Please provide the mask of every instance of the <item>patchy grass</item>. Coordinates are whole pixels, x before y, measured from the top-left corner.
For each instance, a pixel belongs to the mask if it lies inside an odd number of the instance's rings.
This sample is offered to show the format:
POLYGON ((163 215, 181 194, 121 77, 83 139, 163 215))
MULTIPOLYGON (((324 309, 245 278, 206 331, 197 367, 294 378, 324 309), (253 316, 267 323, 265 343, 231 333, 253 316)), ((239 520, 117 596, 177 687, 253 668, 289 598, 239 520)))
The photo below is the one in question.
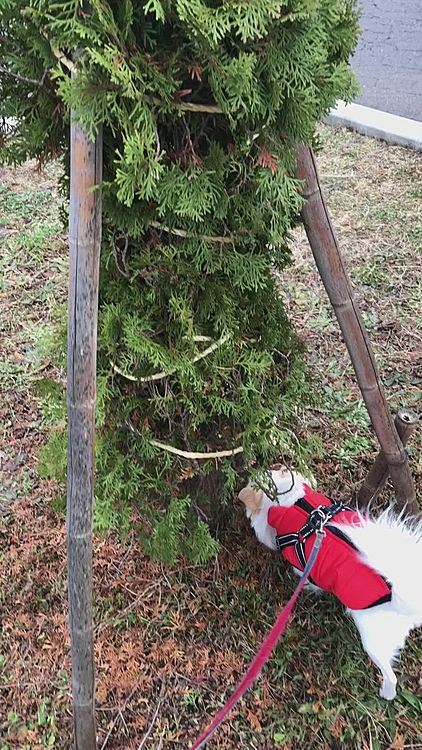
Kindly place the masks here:
MULTIPOLYGON (((43 355, 42 338, 48 333, 57 314, 57 304, 65 301, 66 247, 57 218, 59 202, 57 191, 57 171, 50 167, 42 176, 32 167, 15 170, 0 169, 0 296, 2 313, 0 319, 0 432, 2 484, 0 509, 37 486, 38 480, 34 467, 34 454, 44 437, 38 409, 32 394, 32 384, 50 364, 43 355)), ((52 371, 52 376, 57 377, 57 372, 52 371)))
MULTIPOLYGON (((0 170, 1 305, 0 436, 0 607, 3 631, 0 659, 0 750, 66 749, 71 747, 70 664, 66 622, 65 522, 52 500, 58 489, 36 474, 36 454, 55 415, 45 407, 44 379, 62 380, 64 373, 49 363, 44 342, 51 340, 56 306, 66 298, 66 247, 57 222, 56 172, 51 169, 40 177, 30 165, 16 170, 0 170)), ((241 513, 237 528, 228 533, 216 562, 201 570, 185 564, 170 569, 146 559, 132 535, 124 544, 113 536, 95 539, 94 563, 98 725, 99 748, 103 750, 137 750, 151 728, 144 750, 186 748, 236 684, 261 639, 294 586, 293 578, 278 559, 257 546, 241 513)), ((378 675, 363 653, 355 630, 334 599, 303 596, 288 632, 258 682, 209 744, 210 749, 290 750, 313 749, 399 750, 422 747, 421 638, 417 633, 408 642, 399 667, 399 698, 391 705, 377 698, 378 675)), ((381 144, 352 134, 323 129, 320 165, 327 198, 377 356, 391 407, 417 406, 421 389, 421 228, 420 157, 410 151, 381 144)), ((336 496, 348 497, 361 480, 377 449, 343 344, 301 230, 294 235, 295 265, 282 277, 282 294, 306 343, 308 361, 321 397, 317 406, 304 415, 301 430, 319 435, 324 454, 314 460, 313 470, 322 487, 336 496)), ((411 459, 420 492, 422 480, 421 434, 412 439, 411 459)))

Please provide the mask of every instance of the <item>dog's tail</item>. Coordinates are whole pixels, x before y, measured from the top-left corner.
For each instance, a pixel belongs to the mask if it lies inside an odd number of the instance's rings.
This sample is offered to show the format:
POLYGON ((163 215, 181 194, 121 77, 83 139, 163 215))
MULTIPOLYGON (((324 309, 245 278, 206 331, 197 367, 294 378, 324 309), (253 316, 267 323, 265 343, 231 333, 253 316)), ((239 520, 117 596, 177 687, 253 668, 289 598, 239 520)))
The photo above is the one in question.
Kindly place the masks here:
POLYGON ((398 514, 390 507, 377 517, 370 515, 362 516, 360 524, 349 526, 338 524, 339 528, 347 535, 359 550, 365 562, 388 580, 392 586, 392 601, 402 613, 414 616, 415 623, 422 624, 422 521, 416 522, 406 517, 404 513, 398 514))

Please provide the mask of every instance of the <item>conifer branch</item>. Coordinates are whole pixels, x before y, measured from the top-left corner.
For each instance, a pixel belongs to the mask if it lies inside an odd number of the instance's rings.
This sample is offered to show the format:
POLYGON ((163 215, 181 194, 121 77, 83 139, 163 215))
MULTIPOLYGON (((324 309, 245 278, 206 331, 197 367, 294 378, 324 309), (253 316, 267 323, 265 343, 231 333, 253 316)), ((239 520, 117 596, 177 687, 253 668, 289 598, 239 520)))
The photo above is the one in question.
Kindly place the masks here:
POLYGON ((186 238, 200 238, 204 240, 221 244, 228 244, 233 245, 235 242, 235 238, 233 235, 229 236, 220 236, 198 235, 189 232, 185 230, 175 228, 171 228, 167 226, 163 225, 156 221, 152 221, 148 225, 159 230, 179 237, 186 238))
POLYGON ((193 460, 202 460, 219 458, 224 457, 230 457, 242 453, 244 449, 243 446, 239 446, 233 449, 224 450, 212 452, 191 452, 178 449, 173 446, 155 440, 151 440, 150 443, 154 446, 166 451, 185 458, 193 460))
MULTIPOLYGON (((74 13, 74 3, 0 2, 0 59, 3 96, 24 125, 19 140, 6 138, 7 161, 57 152, 69 157, 68 120, 72 107, 88 134, 98 133, 98 122, 105 121, 104 178, 101 182, 110 262, 102 264, 100 296, 101 321, 98 351, 105 368, 98 377, 98 412, 105 460, 99 461, 96 514, 103 528, 118 526, 123 530, 130 521, 130 504, 142 497, 141 512, 146 511, 149 497, 169 512, 150 518, 150 552, 172 564, 180 551, 195 563, 207 561, 217 548, 205 524, 221 520, 220 499, 231 492, 236 464, 255 460, 257 470, 285 450, 300 458, 301 450, 296 434, 275 429, 266 415, 282 408, 286 423, 295 421, 297 402, 305 395, 300 354, 286 317, 287 310, 274 282, 272 266, 285 267, 289 232, 304 202, 293 176, 293 150, 299 134, 311 134, 328 106, 340 99, 352 99, 356 91, 347 63, 356 43, 357 21, 351 4, 333 0, 345 13, 312 14, 303 25, 303 0, 290 0, 289 37, 295 45, 285 44, 284 17, 274 13, 275 1, 211 3, 207 0, 137 3, 75 2, 81 12, 74 13), (182 480, 191 480, 185 487, 191 501, 176 497, 171 508, 166 487, 177 488, 182 480), (44 106, 29 106, 44 92, 37 80, 17 81, 9 73, 41 79, 46 67, 44 106), (334 46, 339 51, 323 75, 314 59, 325 60, 334 46), (149 8, 147 36, 135 8, 149 8), (31 8, 30 22, 23 23, 22 4, 31 8), (178 343, 175 351, 160 347, 158 341, 178 343), (110 15, 107 8, 122 5, 126 11, 110 15), (138 462, 130 460, 137 443, 139 452, 138 462), (115 440, 115 424, 126 433, 115 440), (216 56, 213 38, 225 53, 216 56), (141 252, 146 263, 131 263, 141 252), (233 465, 228 472, 220 470, 225 461, 233 465), (126 347, 121 346, 122 330, 127 333, 126 347), (267 425, 262 431, 254 429, 259 421, 267 425), (206 381, 214 380, 211 395, 206 381), (197 524, 192 509, 204 523, 197 524), (127 420, 132 411, 134 426, 127 420)), ((63 479, 63 431, 53 432, 44 459, 49 474, 63 479)), ((83 177, 86 165, 77 158, 71 168, 83 177)), ((78 287, 82 300, 91 299, 88 288, 78 287)), ((85 341, 76 349, 86 365, 85 341)), ((89 313, 96 325, 96 304, 89 313)), ((87 202, 77 207, 84 214, 87 202)))
MULTIPOLYGON (((172 102, 177 108, 183 111, 199 112, 203 113, 214 114, 223 114, 222 109, 217 105, 211 104, 207 104, 188 102, 172 102)), ((146 101, 156 105, 161 106, 166 103, 158 97, 146 95, 144 98, 146 101)))
MULTIPOLYGON (((149 376, 136 377, 124 372, 114 363, 110 362, 112 369, 121 376, 133 382, 151 382, 163 379, 174 373, 177 368, 175 368, 168 372, 161 372, 155 373, 149 376)), ((229 340, 229 336, 227 333, 204 350, 196 355, 191 361, 191 363, 195 363, 206 357, 229 340)))
POLYGON ((218 105, 208 104, 204 104, 188 102, 182 103, 176 103, 179 109, 183 111, 199 112, 203 113, 214 114, 223 114, 222 109, 218 105))
POLYGON ((113 236, 112 245, 112 249, 115 261, 116 267, 121 274, 126 278, 130 278, 130 274, 127 267, 126 262, 126 257, 129 243, 129 239, 127 234, 123 234, 117 235, 116 230, 113 236), (118 242, 121 238, 124 243, 122 248, 119 247, 118 242))
MULTIPOLYGON (((186 451, 154 439, 150 439, 150 444, 160 449, 171 453, 194 461, 199 460, 216 459, 214 458, 230 457, 242 453, 244 450, 243 446, 238 446, 232 449, 227 449, 218 451, 202 452, 186 451)), ((132 433, 139 435, 139 432, 130 419, 126 419, 126 424, 132 433)))
POLYGON ((10 76, 21 82, 36 86, 40 88, 45 88, 45 79, 48 71, 45 70, 41 79, 33 79, 11 70, 2 64, 0 64, 0 72, 10 76))

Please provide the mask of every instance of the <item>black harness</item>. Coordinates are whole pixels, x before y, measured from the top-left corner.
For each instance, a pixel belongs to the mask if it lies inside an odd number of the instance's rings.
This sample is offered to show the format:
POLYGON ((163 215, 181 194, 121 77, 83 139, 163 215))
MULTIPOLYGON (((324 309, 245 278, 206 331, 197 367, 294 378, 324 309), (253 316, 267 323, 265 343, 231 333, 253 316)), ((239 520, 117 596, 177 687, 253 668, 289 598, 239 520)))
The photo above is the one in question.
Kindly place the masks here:
POLYGON ((305 549, 305 541, 318 530, 322 530, 325 526, 332 533, 340 538, 356 550, 355 546, 347 536, 343 532, 329 524, 329 521, 340 512, 345 510, 352 511, 353 509, 341 502, 333 502, 329 505, 321 505, 315 508, 302 497, 295 502, 295 505, 308 513, 308 519, 298 532, 288 533, 276 536, 276 547, 280 551, 289 546, 294 546, 296 555, 300 565, 304 568, 306 564, 305 549))
MULTIPOLYGON (((297 559, 302 569, 306 566, 305 545, 305 541, 313 534, 326 528, 331 533, 345 542, 356 551, 359 551, 346 534, 328 522, 335 517, 340 511, 350 511, 354 512, 352 508, 341 502, 333 502, 329 505, 321 505, 315 508, 302 497, 293 504, 308 513, 308 519, 298 532, 288 533, 276 536, 275 540, 277 549, 280 551, 289 546, 294 546, 297 559)), ((381 576, 386 583, 390 590, 390 593, 382 597, 366 607, 367 609, 392 600, 391 585, 383 576, 381 576)), ((309 577, 310 582, 313 582, 311 576, 309 577)))

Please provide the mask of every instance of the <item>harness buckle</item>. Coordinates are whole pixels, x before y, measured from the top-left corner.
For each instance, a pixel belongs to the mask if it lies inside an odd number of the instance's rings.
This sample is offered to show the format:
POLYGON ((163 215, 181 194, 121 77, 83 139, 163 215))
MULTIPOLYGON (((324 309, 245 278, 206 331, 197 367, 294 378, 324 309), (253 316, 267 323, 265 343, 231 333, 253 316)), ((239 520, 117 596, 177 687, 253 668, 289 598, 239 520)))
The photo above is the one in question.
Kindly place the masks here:
MULTIPOLYGON (((305 547, 305 542, 311 535, 315 533, 319 544, 326 535, 325 527, 335 515, 341 511, 349 508, 338 502, 327 505, 320 505, 310 511, 306 508, 301 507, 309 514, 307 522, 297 531, 279 535, 277 535, 275 540, 277 549, 281 551, 287 547, 294 546, 299 563, 304 568, 306 564, 305 547)), ((297 501, 298 506, 300 501, 297 501)))
POLYGON ((309 516, 308 523, 312 529, 317 530, 321 530, 325 524, 328 520, 326 512, 323 510, 323 506, 319 506, 319 507, 315 509, 311 512, 309 516))

